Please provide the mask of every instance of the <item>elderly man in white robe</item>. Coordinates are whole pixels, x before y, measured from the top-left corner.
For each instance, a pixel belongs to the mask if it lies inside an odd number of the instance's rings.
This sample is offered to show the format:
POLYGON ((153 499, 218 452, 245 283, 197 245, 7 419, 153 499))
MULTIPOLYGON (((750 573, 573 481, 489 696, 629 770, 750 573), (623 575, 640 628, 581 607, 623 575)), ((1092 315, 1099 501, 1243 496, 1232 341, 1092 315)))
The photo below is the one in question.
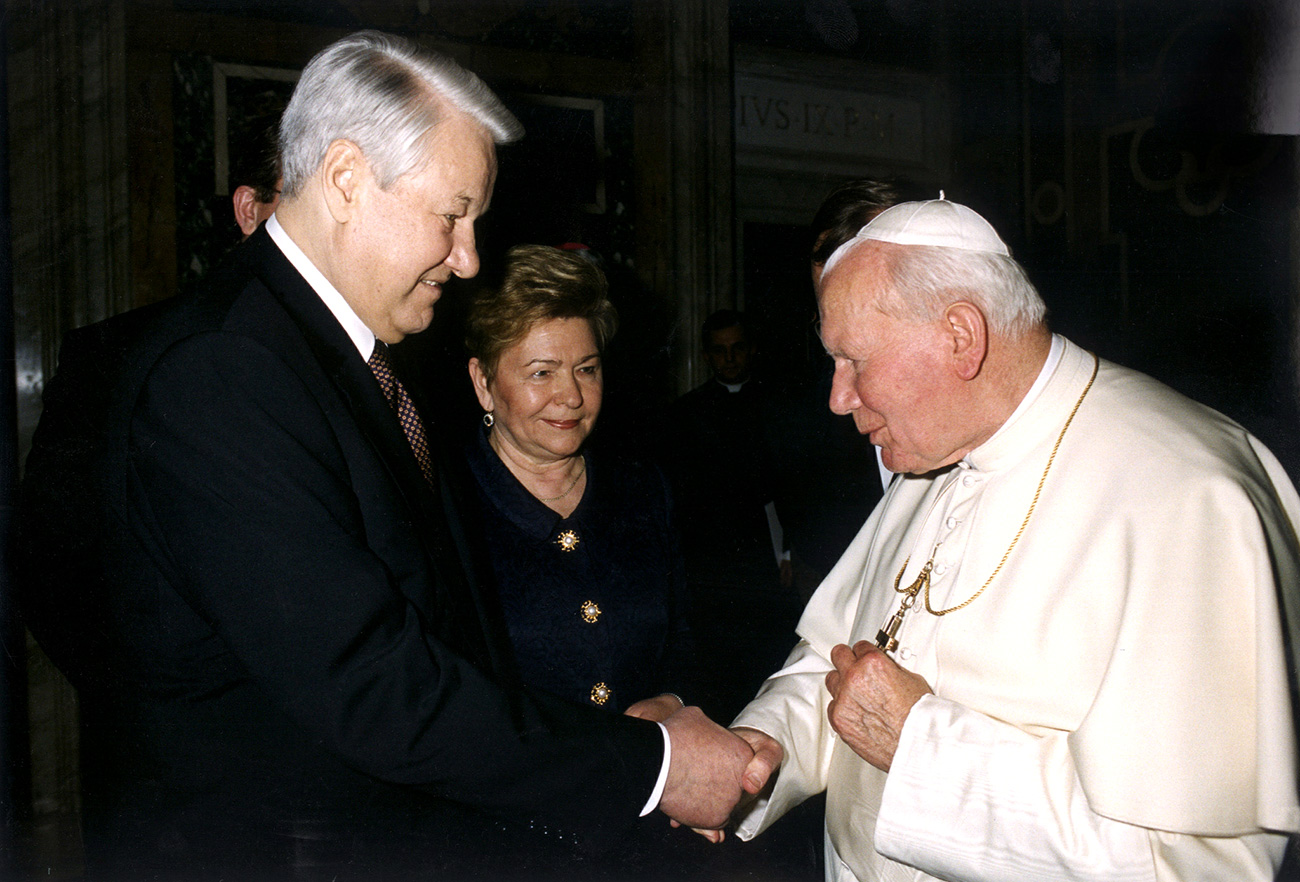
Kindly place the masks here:
POLYGON ((1048 330, 1042 300, 993 228, 974 210, 941 199, 899 205, 881 214, 828 260, 818 293, 824 344, 836 363, 830 407, 855 419, 899 477, 805 610, 794 652, 734 723, 757 751, 745 789, 773 785, 738 815, 741 838, 754 836, 799 801, 825 789, 828 880, 1091 881, 1273 880, 1290 834, 1300 830, 1287 630, 1300 639, 1295 597, 1300 583, 1300 499, 1274 456, 1238 424, 1137 373, 1104 361, 1048 330))

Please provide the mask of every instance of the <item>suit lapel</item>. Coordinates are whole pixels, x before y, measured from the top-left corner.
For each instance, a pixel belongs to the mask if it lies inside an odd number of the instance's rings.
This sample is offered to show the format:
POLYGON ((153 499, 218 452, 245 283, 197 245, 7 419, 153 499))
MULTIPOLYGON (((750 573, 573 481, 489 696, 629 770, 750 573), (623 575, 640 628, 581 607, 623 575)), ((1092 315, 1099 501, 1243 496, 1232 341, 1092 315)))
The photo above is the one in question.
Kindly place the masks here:
POLYGON ((338 321, 262 228, 247 241, 264 284, 284 305, 327 376, 343 398, 361 430, 375 448, 407 506, 422 529, 434 582, 429 597, 409 597, 426 615, 439 637, 482 665, 494 666, 502 660, 493 639, 489 638, 491 614, 483 608, 470 556, 449 525, 448 513, 456 510, 441 474, 436 486, 430 488, 392 409, 369 368, 338 321))

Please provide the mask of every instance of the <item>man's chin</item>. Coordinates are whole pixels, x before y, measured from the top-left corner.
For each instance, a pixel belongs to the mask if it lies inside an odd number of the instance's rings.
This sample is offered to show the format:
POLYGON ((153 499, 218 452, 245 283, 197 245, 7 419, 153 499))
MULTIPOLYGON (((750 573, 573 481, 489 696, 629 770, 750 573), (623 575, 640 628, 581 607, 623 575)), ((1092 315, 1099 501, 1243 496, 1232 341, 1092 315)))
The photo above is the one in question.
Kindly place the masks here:
POLYGON ((906 473, 914 470, 908 467, 917 465, 916 464, 907 462, 902 458, 897 455, 888 447, 877 445, 880 449, 880 462, 890 471, 896 473, 906 473))
POLYGON ((425 315, 421 316, 412 316, 406 321, 397 326, 397 330, 403 337, 415 335, 421 333, 429 328, 433 321, 434 315, 434 311, 431 306, 425 315))

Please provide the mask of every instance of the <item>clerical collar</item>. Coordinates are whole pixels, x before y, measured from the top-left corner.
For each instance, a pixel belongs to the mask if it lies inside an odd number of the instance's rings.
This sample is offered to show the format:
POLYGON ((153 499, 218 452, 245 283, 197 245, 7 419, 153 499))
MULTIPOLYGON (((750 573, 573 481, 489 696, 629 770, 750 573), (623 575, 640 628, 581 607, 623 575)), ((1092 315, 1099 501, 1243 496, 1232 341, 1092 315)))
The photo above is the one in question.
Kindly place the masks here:
POLYGON ((725 388, 726 388, 729 393, 738 393, 749 380, 748 379, 735 384, 724 382, 715 378, 714 381, 725 388))
MULTIPOLYGON (((1065 339, 1058 334, 1053 334, 1048 355, 1034 383, 1011 415, 981 447, 992 441, 1013 425, 1020 416, 1027 411, 1040 396, 1061 360, 1065 349, 1065 339)), ((973 466, 970 457, 976 451, 972 450, 962 461, 967 468, 973 466)))
POLYGON ((318 269, 278 222, 277 216, 273 213, 265 225, 268 233, 279 249, 315 292, 341 325, 356 347, 363 360, 368 360, 374 351, 376 337, 355 312, 331 282, 318 269))

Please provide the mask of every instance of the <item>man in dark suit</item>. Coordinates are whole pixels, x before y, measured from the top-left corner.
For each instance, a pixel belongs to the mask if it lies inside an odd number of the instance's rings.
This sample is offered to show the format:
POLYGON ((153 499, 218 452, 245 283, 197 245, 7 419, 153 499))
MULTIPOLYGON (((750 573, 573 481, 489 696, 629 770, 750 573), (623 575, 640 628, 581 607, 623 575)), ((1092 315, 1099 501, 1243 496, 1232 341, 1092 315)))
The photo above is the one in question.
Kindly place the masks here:
POLYGON ((417 414, 386 356, 386 346, 427 328, 445 281, 477 272, 473 222, 487 206, 495 173, 494 144, 519 135, 518 124, 481 82, 446 59, 382 34, 357 34, 326 49, 307 66, 282 121, 283 196, 278 212, 196 290, 152 316, 109 398, 103 455, 95 470, 103 577, 93 674, 81 678, 86 731, 95 740, 98 769, 87 777, 87 860, 100 878, 386 877, 411 872, 454 878, 480 877, 525 826, 568 840, 611 841, 653 807, 693 827, 720 826, 739 791, 749 747, 690 708, 660 724, 600 714, 517 689, 497 610, 477 588, 472 531, 459 519, 457 466, 438 454, 436 425, 417 414))
MULTIPOLYGON (((103 611, 88 599, 103 597, 103 573, 98 560, 101 533, 92 472, 102 452, 111 392, 128 367, 132 350, 146 335, 152 322, 169 308, 164 301, 139 308, 69 331, 60 347, 57 373, 46 382, 42 395, 43 410, 25 466, 24 498, 15 549, 24 624, 37 636, 46 655, 82 690, 85 680, 101 673, 103 611), (68 604, 61 587, 72 586, 80 602, 68 604)), ((232 152, 231 167, 233 231, 244 240, 274 213, 281 191, 277 110, 272 121, 258 120, 255 135, 232 152)), ((81 744, 93 756, 95 744, 81 744)))

